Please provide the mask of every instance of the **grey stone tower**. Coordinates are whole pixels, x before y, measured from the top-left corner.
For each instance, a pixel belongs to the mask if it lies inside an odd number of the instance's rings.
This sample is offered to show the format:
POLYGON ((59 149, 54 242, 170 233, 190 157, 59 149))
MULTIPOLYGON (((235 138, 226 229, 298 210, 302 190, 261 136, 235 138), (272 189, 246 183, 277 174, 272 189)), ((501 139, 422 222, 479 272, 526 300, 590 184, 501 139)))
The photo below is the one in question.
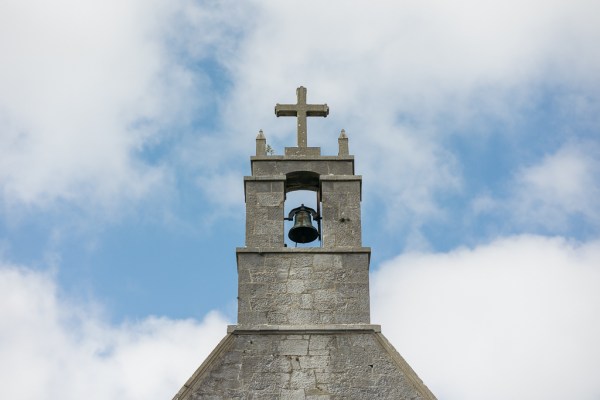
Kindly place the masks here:
POLYGON ((238 325, 229 326, 225 337, 175 396, 173 400, 224 399, 389 399, 434 400, 434 396, 381 333, 380 325, 370 325, 369 290, 369 270, 370 248, 362 247, 361 232, 361 176, 355 175, 354 157, 348 154, 348 140, 343 130, 339 138, 339 154, 335 156, 322 156, 318 147, 307 147, 306 116, 328 116, 328 106, 306 104, 306 88, 297 89, 298 104, 276 105, 276 116, 298 116, 298 146, 286 148, 284 156, 268 155, 265 136, 260 132, 256 140, 256 156, 251 157, 252 175, 244 178, 246 210, 246 246, 237 249, 238 289, 238 325), (321 227, 319 247, 286 247, 284 243, 284 202, 288 192, 301 189, 316 191, 321 227))

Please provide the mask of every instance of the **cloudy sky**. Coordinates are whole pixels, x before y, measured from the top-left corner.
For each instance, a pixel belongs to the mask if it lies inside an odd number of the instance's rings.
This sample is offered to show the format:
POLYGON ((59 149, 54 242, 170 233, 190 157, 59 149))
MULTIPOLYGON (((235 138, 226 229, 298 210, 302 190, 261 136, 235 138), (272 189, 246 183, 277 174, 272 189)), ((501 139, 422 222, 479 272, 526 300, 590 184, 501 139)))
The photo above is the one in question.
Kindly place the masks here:
POLYGON ((345 129, 363 181, 363 243, 373 249, 371 268, 372 318, 440 400, 600 399, 600 45, 600 3, 596 0, 323 1, 63 0, 1 0, 0 5, 0 371, 0 399, 170 399, 222 337, 227 323, 236 323, 236 283, 235 247, 244 245, 243 175, 249 175, 249 160, 259 128, 278 155, 295 142, 294 120, 274 117, 273 104, 294 102, 296 86, 307 86, 309 103, 329 103, 330 117, 309 121, 309 146, 321 146, 324 154, 336 154, 339 131, 345 129))

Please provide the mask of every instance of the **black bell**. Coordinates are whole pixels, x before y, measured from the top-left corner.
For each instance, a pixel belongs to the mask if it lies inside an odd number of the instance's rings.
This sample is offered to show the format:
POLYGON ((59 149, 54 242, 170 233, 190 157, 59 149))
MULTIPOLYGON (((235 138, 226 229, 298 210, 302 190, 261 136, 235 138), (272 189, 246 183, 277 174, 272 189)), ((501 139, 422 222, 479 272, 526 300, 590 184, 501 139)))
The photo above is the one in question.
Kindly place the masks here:
POLYGON ((319 237, 319 231, 312 224, 311 216, 317 218, 318 218, 316 211, 310 208, 306 207, 302 204, 301 206, 290 211, 288 220, 294 220, 294 226, 289 230, 288 236, 293 242, 300 243, 311 243, 319 237))

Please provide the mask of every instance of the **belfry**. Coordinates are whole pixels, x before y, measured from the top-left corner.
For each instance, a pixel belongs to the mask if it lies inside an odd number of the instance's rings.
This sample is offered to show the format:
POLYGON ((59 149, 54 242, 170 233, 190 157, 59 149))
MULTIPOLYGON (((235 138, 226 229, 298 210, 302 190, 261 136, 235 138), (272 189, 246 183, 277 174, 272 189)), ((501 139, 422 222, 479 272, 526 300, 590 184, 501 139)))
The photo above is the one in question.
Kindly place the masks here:
POLYGON ((244 178, 246 213, 246 246, 236 249, 238 278, 238 322, 227 329, 227 334, 176 395, 173 400, 226 399, 305 399, 309 400, 356 399, 435 400, 434 396, 400 355, 382 335, 380 326, 370 323, 369 276, 370 248, 361 246, 361 175, 355 175, 354 158, 348 152, 348 139, 343 129, 339 137, 339 151, 337 156, 322 156, 319 147, 308 147, 306 117, 328 116, 329 106, 306 104, 306 88, 297 88, 297 104, 276 104, 275 115, 297 117, 298 147, 286 147, 284 155, 270 155, 262 130, 256 139, 256 155, 251 157, 251 175, 244 178), (284 209, 286 194, 297 190, 313 191, 317 197, 315 209, 300 205, 285 216, 284 209), (317 243, 312 247, 287 247, 284 220, 294 221, 286 236, 300 243, 317 243))

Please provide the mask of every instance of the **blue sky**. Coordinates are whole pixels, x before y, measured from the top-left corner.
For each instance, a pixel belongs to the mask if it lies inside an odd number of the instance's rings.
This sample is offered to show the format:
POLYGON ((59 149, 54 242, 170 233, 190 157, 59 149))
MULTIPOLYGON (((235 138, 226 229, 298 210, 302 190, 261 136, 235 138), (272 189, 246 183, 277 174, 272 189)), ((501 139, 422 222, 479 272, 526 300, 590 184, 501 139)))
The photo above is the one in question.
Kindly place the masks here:
POLYGON ((323 154, 336 154, 339 131, 345 128, 358 173, 363 176, 363 244, 372 247, 372 318, 440 399, 598 399, 600 388, 595 375, 600 367, 600 201, 600 5, 594 1, 501 1, 305 2, 152 0, 43 2, 10 0, 0 4, 0 300, 0 373, 12 383, 0 388, 1 398, 79 398, 94 391, 95 398, 156 399, 172 396, 236 320, 235 247, 244 246, 243 176, 248 174, 255 136, 261 128, 277 154, 295 143, 295 123, 289 118, 275 118, 273 105, 294 102, 296 86, 307 86, 309 102, 329 104, 330 116, 308 121, 308 145, 322 147, 323 154), (23 394, 32 377, 40 384, 23 394))

